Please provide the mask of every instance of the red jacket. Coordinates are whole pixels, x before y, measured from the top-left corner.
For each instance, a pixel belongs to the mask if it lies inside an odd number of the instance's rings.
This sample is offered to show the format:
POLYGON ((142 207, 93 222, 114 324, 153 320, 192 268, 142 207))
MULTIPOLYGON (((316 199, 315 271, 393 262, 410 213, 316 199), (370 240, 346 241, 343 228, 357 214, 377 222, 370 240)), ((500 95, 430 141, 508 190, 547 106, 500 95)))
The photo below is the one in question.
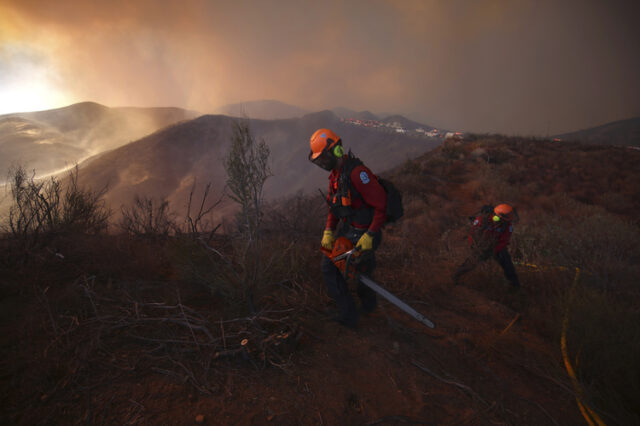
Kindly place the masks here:
MULTIPOLYGON (((378 232, 386 220, 386 209, 387 195, 384 189, 378 181, 376 176, 364 165, 357 165, 352 171, 350 177, 352 185, 360 195, 360 197, 352 195, 351 200, 351 208, 356 211, 364 209, 373 209, 372 219, 367 223, 359 223, 356 214, 354 219, 349 223, 356 228, 363 229, 367 229, 371 232, 378 232)), ((337 192, 340 174, 343 169, 337 170, 333 169, 329 176, 329 188, 328 201, 337 192)), ((326 227, 328 229, 335 229, 339 219, 329 210, 326 227)))
POLYGON ((497 253, 506 248, 509 243, 514 228, 510 222, 502 220, 496 223, 492 222, 483 215, 479 215, 474 220, 468 237, 470 245, 475 242, 481 244, 493 244, 493 252, 497 253))

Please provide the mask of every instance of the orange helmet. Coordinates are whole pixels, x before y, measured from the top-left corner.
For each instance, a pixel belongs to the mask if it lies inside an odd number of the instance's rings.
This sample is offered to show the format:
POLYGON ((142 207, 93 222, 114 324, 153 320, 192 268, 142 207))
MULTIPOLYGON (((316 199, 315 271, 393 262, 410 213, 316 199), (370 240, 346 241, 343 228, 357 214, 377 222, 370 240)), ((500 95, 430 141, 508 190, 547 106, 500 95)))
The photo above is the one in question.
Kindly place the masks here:
POLYGON ((312 161, 319 157, 323 153, 328 151, 337 145, 341 145, 341 138, 331 130, 324 128, 318 130, 311 136, 310 141, 311 152, 309 155, 309 159, 312 161))
POLYGON ((510 221, 513 220, 514 214, 514 212, 513 207, 507 204, 500 204, 494 208, 494 212, 496 216, 497 216, 501 219, 506 221, 510 221))

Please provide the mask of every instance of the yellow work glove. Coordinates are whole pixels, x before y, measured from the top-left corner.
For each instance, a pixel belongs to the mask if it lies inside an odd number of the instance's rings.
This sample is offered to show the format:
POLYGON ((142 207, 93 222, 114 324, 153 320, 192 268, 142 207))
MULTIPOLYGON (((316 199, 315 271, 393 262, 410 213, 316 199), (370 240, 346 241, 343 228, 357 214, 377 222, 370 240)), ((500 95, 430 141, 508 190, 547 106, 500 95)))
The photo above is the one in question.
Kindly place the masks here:
POLYGON ((321 242, 321 246, 326 249, 328 250, 332 250, 334 245, 335 239, 333 232, 331 229, 325 229, 323 235, 321 242))
POLYGON ((373 243, 373 236, 371 235, 367 232, 365 232, 360 238, 356 244, 356 248, 363 251, 370 250, 372 249, 373 243))

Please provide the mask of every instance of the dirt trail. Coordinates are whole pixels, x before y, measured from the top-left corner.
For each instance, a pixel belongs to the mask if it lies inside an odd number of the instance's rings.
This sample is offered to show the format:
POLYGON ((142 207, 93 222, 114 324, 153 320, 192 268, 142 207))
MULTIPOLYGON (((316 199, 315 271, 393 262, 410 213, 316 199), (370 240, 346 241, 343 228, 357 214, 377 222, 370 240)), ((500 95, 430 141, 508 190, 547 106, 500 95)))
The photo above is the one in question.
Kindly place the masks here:
MULTIPOLYGON (((436 329, 429 329, 383 300, 372 315, 362 317, 358 329, 354 331, 327 320, 326 315, 309 312, 300 318, 303 335, 284 369, 273 367, 256 370, 250 361, 234 360, 218 373, 217 384, 211 395, 202 394, 188 384, 162 374, 124 370, 115 372, 110 379, 73 396, 74 406, 55 393, 44 396, 45 387, 19 404, 30 404, 32 409, 11 414, 13 424, 42 424, 53 420, 46 413, 60 412, 57 403, 66 403, 70 422, 100 422, 124 424, 196 424, 196 415, 204 416, 203 424, 285 424, 449 424, 579 424, 581 419, 571 392, 555 379, 562 372, 556 362, 559 352, 542 341, 528 323, 527 318, 469 286, 452 287, 444 275, 433 275, 416 291, 403 291, 399 295, 436 323, 436 329)), ((40 306, 34 301, 15 320, 40 306)), ((121 357, 134 356, 123 348, 121 357)))
MULTIPOLYGON (((384 424, 400 424, 410 420, 434 424, 488 424, 495 423, 518 424, 573 424, 581 422, 572 395, 534 369, 545 369, 543 365, 520 365, 511 361, 507 342, 512 339, 529 342, 523 349, 544 358, 546 348, 520 324, 513 325, 504 336, 505 344, 499 334, 512 320, 511 313, 499 310, 475 310, 470 306, 481 307, 489 302, 470 290, 461 289, 470 305, 464 312, 435 309, 424 311, 440 325, 433 333, 384 302, 379 312, 362 320, 358 331, 346 330, 335 324, 312 323, 314 334, 322 336, 323 342, 310 338, 305 341, 296 355, 297 366, 288 374, 261 374, 259 379, 228 390, 236 398, 226 397, 223 404, 233 423, 262 424, 272 420, 277 424, 372 424, 379 420, 384 424), (504 352, 490 351, 485 344, 487 340, 504 352), (237 407, 236 415, 231 414, 229 405, 237 407), (237 415, 243 411, 247 413, 244 417, 237 415)), ((198 408, 215 424, 217 404, 210 406, 203 400, 198 408)))

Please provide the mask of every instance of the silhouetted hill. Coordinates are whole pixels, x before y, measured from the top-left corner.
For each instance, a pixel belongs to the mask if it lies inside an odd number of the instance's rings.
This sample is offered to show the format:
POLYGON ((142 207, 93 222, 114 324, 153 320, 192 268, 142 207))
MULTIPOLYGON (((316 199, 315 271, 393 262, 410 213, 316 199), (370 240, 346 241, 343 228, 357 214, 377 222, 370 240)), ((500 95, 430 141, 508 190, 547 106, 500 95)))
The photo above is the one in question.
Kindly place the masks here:
MULTIPOLYGON (((157 197, 166 197, 178 211, 183 210, 193 179, 202 184, 212 181, 214 194, 220 194, 225 185, 226 177, 222 161, 227 152, 231 137, 233 119, 227 116, 207 115, 187 122, 175 125, 91 160, 81 167, 82 181, 96 187, 108 186, 107 200, 114 206, 130 203, 136 193, 157 197)), ((277 120, 250 120, 251 128, 256 138, 265 140, 271 149, 270 159, 273 175, 265 184, 265 195, 270 198, 294 194, 299 191, 315 192, 318 187, 326 190, 328 173, 308 162, 309 137, 318 128, 327 127, 333 129, 342 137, 345 147, 352 150, 375 172, 386 170, 436 146, 438 142, 422 138, 415 138, 400 134, 390 134, 342 123, 334 113, 328 110, 306 115, 300 118, 277 120)))
POLYGON ((363 120, 381 120, 378 116, 371 112, 367 110, 358 112, 347 108, 338 107, 331 110, 333 112, 338 116, 342 118, 349 118, 363 120))
POLYGON ((401 115, 391 115, 393 116, 388 116, 382 119, 383 122, 388 123, 397 122, 407 129, 412 129, 421 128, 427 131, 434 129, 434 127, 413 121, 401 115))
POLYGON ((346 118, 353 117, 358 114, 358 112, 352 109, 347 108, 343 107, 336 107, 331 109, 331 111, 335 113, 338 116, 342 118, 346 118))
POLYGON ((640 117, 612 122, 599 126, 583 130, 558 135, 553 137, 565 140, 583 141, 582 142, 612 145, 627 145, 640 146, 640 117))
POLYGON ((24 165, 28 169, 35 169, 39 175, 49 174, 78 162, 92 155, 121 146, 159 129, 180 121, 194 118, 197 113, 177 108, 111 108, 92 102, 84 102, 57 109, 34 112, 0 115, 0 144, 3 154, 0 158, 0 174, 3 180, 10 166, 17 163, 24 165))
POLYGON ((253 119, 264 119, 268 120, 279 119, 296 118, 308 113, 308 111, 296 106, 275 100, 259 100, 257 101, 251 101, 240 103, 230 104, 217 108, 216 113, 236 117, 247 117, 253 119))

